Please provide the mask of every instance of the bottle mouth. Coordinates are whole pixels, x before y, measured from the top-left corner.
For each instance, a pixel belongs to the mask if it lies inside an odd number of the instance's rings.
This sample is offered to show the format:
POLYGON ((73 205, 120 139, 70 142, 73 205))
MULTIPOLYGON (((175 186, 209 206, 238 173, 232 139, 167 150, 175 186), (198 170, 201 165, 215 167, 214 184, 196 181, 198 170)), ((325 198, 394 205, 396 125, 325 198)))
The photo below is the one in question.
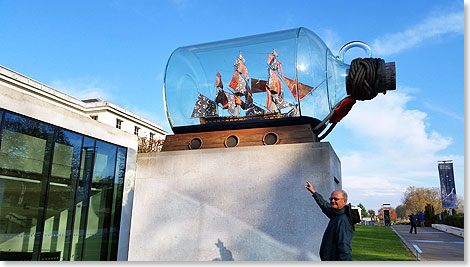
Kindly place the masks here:
POLYGON ((356 58, 351 63, 346 80, 346 90, 348 95, 357 100, 370 100, 376 97, 379 92, 385 94, 389 90, 396 90, 396 75, 395 62, 385 63, 383 59, 379 58, 356 58))
POLYGON ((384 90, 385 88, 384 95, 387 90, 396 90, 396 75, 395 62, 387 62, 389 63, 385 63, 385 85, 384 90))
POLYGON ((391 62, 385 63, 383 59, 376 59, 380 61, 380 68, 378 71, 379 75, 378 80, 379 78, 379 85, 376 89, 376 92, 386 94, 386 91, 391 90, 396 90, 396 75, 395 62, 391 62))
MULTIPOLYGON (((348 72, 346 86, 347 93, 357 100, 368 100, 374 98, 379 92, 384 94, 389 90, 396 90, 396 75, 395 62, 391 62, 385 63, 383 59, 377 58, 372 58, 372 51, 370 46, 363 42, 359 41, 353 41, 344 45, 340 50, 336 58, 342 62, 344 62, 344 56, 351 48, 359 48, 363 50, 367 58, 364 59, 358 58, 352 61, 363 61, 364 64, 356 64, 359 65, 368 65, 365 70, 360 70, 356 76, 372 76, 375 78, 367 80, 366 86, 360 80, 363 78, 351 77, 349 75, 351 68, 348 72)), ((353 62, 350 63, 354 73, 359 67, 352 67, 353 62)), ((354 77, 354 74, 350 75, 354 77)))

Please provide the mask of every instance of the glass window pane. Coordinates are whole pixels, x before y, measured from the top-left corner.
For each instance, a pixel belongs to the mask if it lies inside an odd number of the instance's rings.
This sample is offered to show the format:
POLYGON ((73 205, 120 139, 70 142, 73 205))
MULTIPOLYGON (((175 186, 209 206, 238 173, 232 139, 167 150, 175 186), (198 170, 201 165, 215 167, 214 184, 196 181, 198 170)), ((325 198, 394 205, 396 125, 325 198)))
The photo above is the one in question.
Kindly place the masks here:
POLYGON ((80 154, 82 142, 82 136, 78 134, 61 129, 57 131, 56 141, 54 145, 51 174, 48 197, 41 253, 49 253, 50 259, 61 260, 69 260, 69 249, 71 241, 72 227, 72 223, 74 208, 75 191, 80 167, 80 154))
POLYGON ((70 260, 74 261, 78 261, 82 260, 83 249, 84 241, 85 241, 86 223, 89 201, 90 181, 91 181, 95 155, 95 140, 88 137, 84 137, 81 155, 80 174, 79 182, 76 195, 75 206, 75 213, 70 260))
POLYGON ((111 219, 110 233, 109 237, 108 250, 109 251, 107 260, 113 261, 117 260, 117 253, 118 245, 121 214, 122 207, 123 187, 125 174, 127 149, 123 147, 118 147, 116 162, 116 168, 115 173, 114 186, 111 219))
POLYGON ((49 170, 48 163, 50 156, 50 144, 53 137, 53 127, 18 115, 11 114, 6 112, 3 124, 0 146, 0 260, 14 259, 19 260, 27 260, 36 259, 32 252, 38 253, 38 249, 34 250, 36 239, 41 237, 41 230, 44 207, 44 201, 42 192, 46 184, 49 170))
POLYGON ((75 133, 22 116, 0 110, 0 260, 116 260, 121 212, 123 187, 127 149, 75 133))
POLYGON ((108 257, 108 240, 111 222, 111 213, 113 197, 114 179, 116 160, 117 146, 96 140, 96 150, 95 163, 93 169, 92 183, 90 195, 90 203, 88 208, 88 212, 85 244, 83 256, 83 260, 106 260, 108 257))

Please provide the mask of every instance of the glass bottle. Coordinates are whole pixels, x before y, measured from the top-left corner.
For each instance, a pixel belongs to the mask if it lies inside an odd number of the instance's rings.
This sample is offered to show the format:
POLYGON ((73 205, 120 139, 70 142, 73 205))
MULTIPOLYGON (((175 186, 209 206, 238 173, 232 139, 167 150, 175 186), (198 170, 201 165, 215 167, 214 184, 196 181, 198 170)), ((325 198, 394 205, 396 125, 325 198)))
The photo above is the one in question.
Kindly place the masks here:
MULTIPOLYGON (((341 49, 338 56, 334 56, 326 45, 316 34, 305 28, 298 28, 282 31, 208 43, 177 48, 171 55, 166 66, 163 89, 165 110, 170 125, 175 133, 182 127, 204 124, 213 121, 232 121, 255 118, 310 117, 320 121, 325 119, 336 105, 349 95, 346 89, 346 80, 350 66, 343 62, 344 55, 351 47, 361 47, 371 57, 370 48, 363 42, 351 42, 341 49)), ((388 84, 387 90, 396 88, 388 84)))

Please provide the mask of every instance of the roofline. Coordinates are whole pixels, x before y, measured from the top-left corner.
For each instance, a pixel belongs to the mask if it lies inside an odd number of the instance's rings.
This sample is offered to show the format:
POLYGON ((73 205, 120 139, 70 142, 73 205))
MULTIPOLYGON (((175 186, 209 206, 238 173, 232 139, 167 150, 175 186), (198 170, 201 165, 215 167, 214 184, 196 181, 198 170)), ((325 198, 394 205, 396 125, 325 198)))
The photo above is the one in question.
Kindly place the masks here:
POLYGON ((156 129, 157 132, 164 135, 168 134, 161 126, 133 112, 119 106, 108 101, 103 101, 88 103, 83 102, 79 99, 60 91, 56 89, 8 68, 4 66, 0 65, 0 74, 5 76, 24 85, 34 88, 36 93, 40 94, 47 98, 54 100, 59 100, 64 104, 74 109, 77 109, 86 114, 90 113, 97 109, 106 110, 122 116, 130 118, 132 120, 136 120, 150 128, 156 129))

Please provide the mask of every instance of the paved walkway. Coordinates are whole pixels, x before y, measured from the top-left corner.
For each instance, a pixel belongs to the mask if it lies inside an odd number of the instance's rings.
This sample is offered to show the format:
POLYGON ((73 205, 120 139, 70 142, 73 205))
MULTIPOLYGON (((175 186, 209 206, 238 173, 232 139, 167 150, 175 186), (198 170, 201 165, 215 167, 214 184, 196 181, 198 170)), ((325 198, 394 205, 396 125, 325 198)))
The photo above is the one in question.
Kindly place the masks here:
POLYGON ((464 261, 464 238, 435 229, 431 227, 417 227, 417 234, 409 234, 410 226, 408 225, 393 225, 392 228, 405 242, 409 248, 419 255, 420 260, 427 261, 464 261))

